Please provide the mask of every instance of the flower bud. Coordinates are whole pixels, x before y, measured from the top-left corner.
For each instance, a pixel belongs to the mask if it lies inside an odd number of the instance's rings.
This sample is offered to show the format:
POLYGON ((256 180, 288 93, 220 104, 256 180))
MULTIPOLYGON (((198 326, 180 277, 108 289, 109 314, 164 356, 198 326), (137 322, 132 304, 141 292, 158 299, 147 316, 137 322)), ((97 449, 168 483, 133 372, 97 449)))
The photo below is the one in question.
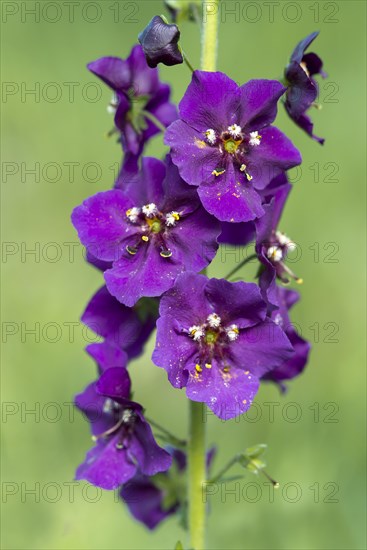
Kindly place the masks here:
POLYGON ((180 32, 176 24, 169 24, 160 16, 155 16, 143 31, 138 36, 139 41, 142 46, 148 66, 154 69, 160 63, 170 66, 183 63, 183 57, 178 44, 180 36, 180 32))

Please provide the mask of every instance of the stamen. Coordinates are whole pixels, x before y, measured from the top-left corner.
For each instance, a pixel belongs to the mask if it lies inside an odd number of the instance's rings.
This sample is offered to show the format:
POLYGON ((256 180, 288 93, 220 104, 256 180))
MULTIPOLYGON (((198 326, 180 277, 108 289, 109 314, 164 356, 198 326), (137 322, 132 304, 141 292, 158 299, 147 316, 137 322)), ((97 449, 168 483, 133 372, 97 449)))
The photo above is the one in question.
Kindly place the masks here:
POLYGON ((92 436, 92 440, 95 442, 99 440, 100 439, 112 434, 118 430, 125 422, 123 415, 116 424, 109 429, 104 432, 100 433, 102 434, 94 435, 92 436))
POLYGON ((212 368, 212 364, 210 363, 205 363, 205 367, 208 369, 211 369, 212 368))
POLYGON ((277 313, 274 318, 274 323, 279 326, 282 326, 283 324, 283 320, 282 316, 278 313, 277 313))
POLYGON ((212 171, 212 175, 213 175, 217 177, 223 174, 227 170, 220 168, 216 168, 216 169, 212 171))
POLYGON ((162 248, 160 252, 160 256, 164 258, 170 258, 172 255, 172 251, 166 248, 162 248))
POLYGON ((134 255, 138 252, 138 248, 137 247, 133 247, 128 245, 126 246, 126 250, 130 255, 134 255))
POLYGON ((235 324, 233 324, 229 326, 231 327, 227 327, 226 330, 227 335, 230 341, 234 341, 238 338, 239 332, 238 326, 235 324))
POLYGON ((151 204, 144 205, 142 208, 143 213, 149 218, 152 217, 154 217, 158 212, 157 206, 153 203, 149 203, 151 204))
POLYGON ((166 216, 165 224, 168 226, 175 226, 176 222, 179 221, 180 217, 180 216, 177 211, 173 211, 169 213, 166 216))
POLYGON ((190 336, 192 337, 194 341, 198 341, 202 338, 204 337, 204 331, 202 327, 195 325, 193 326, 192 326, 188 329, 189 331, 190 336))
POLYGON ((205 133, 206 138, 209 144, 213 145, 216 143, 217 137, 215 131, 212 129, 208 129, 205 133))
POLYGON ((257 133, 259 132, 255 131, 254 132, 250 132, 250 137, 249 144, 252 146, 256 146, 260 145, 260 141, 262 138, 262 136, 257 133))
POLYGON ((271 261, 278 262, 282 260, 283 256, 282 250, 278 247, 276 246, 272 246, 270 247, 269 247, 266 254, 267 256, 271 261))
POLYGON ((202 368, 198 363, 197 365, 196 363, 195 368, 198 373, 201 373, 202 372, 202 368))
POLYGON ((297 247, 296 243, 295 243, 285 234, 279 231, 276 231, 275 235, 280 245, 286 247, 288 252, 294 251, 297 247))
POLYGON ((149 241, 149 237, 145 235, 144 234, 141 238, 143 241, 148 242, 149 241))
POLYGON ((242 128, 238 125, 236 124, 232 124, 234 125, 228 126, 228 131, 231 136, 235 138, 240 137, 241 135, 242 128))
POLYGON ((110 114, 115 114, 116 110, 118 106, 118 99, 116 94, 113 94, 112 98, 110 102, 107 107, 107 112, 110 114))
POLYGON ((221 319, 220 316, 215 313, 211 313, 207 318, 207 321, 210 327, 213 328, 217 328, 219 327, 221 323, 221 319))
POLYGON ((246 177, 248 181, 250 181, 254 178, 246 171, 247 168, 246 164, 242 164, 240 167, 240 171, 245 173, 246 177))
POLYGON ((132 207, 134 208, 129 209, 126 211, 126 215, 128 218, 130 222, 135 223, 138 219, 138 217, 140 213, 140 208, 136 207, 132 207))

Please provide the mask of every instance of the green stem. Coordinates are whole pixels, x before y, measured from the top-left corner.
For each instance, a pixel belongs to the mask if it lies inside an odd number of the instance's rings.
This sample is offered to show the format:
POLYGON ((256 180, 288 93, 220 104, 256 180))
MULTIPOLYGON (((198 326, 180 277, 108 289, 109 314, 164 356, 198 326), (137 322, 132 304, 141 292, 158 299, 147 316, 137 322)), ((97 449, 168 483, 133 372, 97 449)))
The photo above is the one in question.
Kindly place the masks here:
POLYGON ((181 52, 185 63, 192 73, 195 70, 188 59, 188 58, 183 50, 181 48, 181 52))
POLYGON ((209 483, 213 483, 213 484, 220 480, 228 470, 238 462, 238 455, 236 455, 218 472, 219 473, 207 482, 209 483))
POLYGON ((203 15, 202 38, 202 50, 201 69, 204 71, 216 71, 218 40, 219 7, 220 0, 212 0, 209 2, 203 0, 203 15))
POLYGON ((229 279, 231 277, 239 270, 245 265, 254 259, 258 257, 257 256, 256 254, 253 254, 248 257, 244 259, 241 263, 228 273, 225 277, 225 279, 229 279))
MULTIPOLYGON (((205 550, 205 543, 206 509, 205 501, 203 494, 204 483, 206 479, 206 455, 205 432, 205 405, 201 403, 190 401, 189 410, 188 466, 188 500, 189 504, 188 517, 190 536, 190 545, 195 550, 205 550)), ((213 0, 209 3, 203 0, 202 45, 202 52, 201 69, 205 71, 216 71, 216 66, 218 36, 217 38, 219 17, 219 0, 213 0)))
POLYGON ((155 126, 161 130, 161 132, 165 133, 166 129, 166 127, 151 113, 149 111, 143 110, 142 113, 144 117, 152 122, 155 126))
POLYGON ((206 459, 204 409, 205 405, 201 403, 190 401, 189 434, 190 434, 188 446, 188 472, 189 519, 189 524, 191 543, 191 547, 195 550, 204 550, 205 546, 205 538, 206 508, 203 496, 203 492, 204 482, 206 478, 206 459))
POLYGON ((172 434, 166 429, 156 422, 150 418, 146 417, 146 419, 149 423, 163 434, 167 436, 168 438, 172 440, 173 443, 179 447, 185 447, 186 445, 186 441, 178 439, 177 437, 172 434))

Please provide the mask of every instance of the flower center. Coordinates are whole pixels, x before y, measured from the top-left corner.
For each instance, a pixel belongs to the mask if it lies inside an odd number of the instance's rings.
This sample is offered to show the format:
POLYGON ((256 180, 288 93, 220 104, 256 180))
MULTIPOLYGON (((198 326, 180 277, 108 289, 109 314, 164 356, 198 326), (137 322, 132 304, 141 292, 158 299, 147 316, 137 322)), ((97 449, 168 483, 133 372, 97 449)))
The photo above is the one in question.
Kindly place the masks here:
MULTIPOLYGON (((261 142, 262 136, 256 131, 249 132, 248 134, 243 131, 240 125, 236 124, 231 124, 226 130, 219 134, 213 129, 209 128, 204 133, 205 139, 207 144, 213 147, 217 147, 224 157, 227 155, 231 156, 235 165, 244 175, 249 182, 253 178, 247 170, 248 158, 249 154, 253 148, 259 146, 261 142)), ((216 177, 222 176, 226 172, 226 168, 219 166, 212 171, 212 175, 216 177)))
POLYGON ((212 366, 212 362, 215 357, 223 358, 223 348, 225 348, 238 338, 239 334, 239 328, 235 323, 228 326, 223 326, 220 316, 215 313, 211 313, 207 318, 205 322, 200 325, 194 325, 189 328, 187 332, 188 336, 198 343, 198 351, 199 355, 197 359, 196 372, 199 373, 205 368, 210 369, 212 366))
POLYGON ((168 258, 172 256, 171 250, 166 246, 164 238, 167 232, 178 223, 181 218, 180 214, 176 211, 172 211, 166 214, 162 213, 154 203, 150 203, 139 207, 132 207, 126 211, 126 216, 129 223, 136 226, 137 229, 135 237, 135 242, 126 246, 127 252, 131 255, 135 255, 138 251, 142 243, 148 243, 152 238, 160 249, 160 255, 164 258, 168 258))
POLYGON ((229 139, 223 139, 224 148, 228 153, 233 154, 238 150, 238 148, 242 142, 242 140, 238 140, 236 141, 231 138, 229 139))

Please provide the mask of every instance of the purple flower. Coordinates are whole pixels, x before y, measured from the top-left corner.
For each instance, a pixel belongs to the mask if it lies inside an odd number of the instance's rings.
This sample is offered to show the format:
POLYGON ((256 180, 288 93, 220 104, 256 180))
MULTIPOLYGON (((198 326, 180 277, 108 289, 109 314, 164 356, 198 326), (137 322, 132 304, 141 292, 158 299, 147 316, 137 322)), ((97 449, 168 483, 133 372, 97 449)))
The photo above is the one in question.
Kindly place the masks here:
POLYGON ((100 260, 113 262, 112 268, 105 271, 104 275, 109 292, 127 306, 133 306, 141 296, 151 297, 160 295, 172 286, 178 274, 185 270, 198 272, 207 266, 214 257, 218 246, 216 240, 220 232, 220 224, 202 208, 195 189, 189 186, 181 179, 175 166, 168 160, 168 165, 154 158, 144 158, 141 171, 134 177, 124 191, 118 189, 100 193, 88 199, 73 211, 72 220, 81 241, 100 260))
MULTIPOLYGON (((134 518, 141 522, 150 529, 153 529, 160 523, 168 517, 178 512, 179 509, 184 510, 186 505, 186 478, 187 461, 186 454, 182 451, 177 449, 169 448, 168 450, 172 456, 173 460, 170 469, 153 477, 146 476, 139 473, 121 489, 120 496, 127 505, 134 518)), ((215 452, 215 448, 212 448, 207 454, 207 468, 209 471, 215 452)))
POLYGON ((271 316, 272 320, 284 330, 294 349, 294 353, 291 358, 278 367, 265 374, 263 379, 273 381, 279 384, 281 388, 284 392, 285 388, 283 381, 291 379, 299 375, 304 369, 307 363, 309 354, 311 348, 310 344, 299 335, 291 322, 288 312, 299 299, 299 294, 293 290, 277 287, 277 293, 278 309, 273 311, 271 316))
POLYGON ((76 398, 76 404, 91 421, 93 436, 96 445, 87 453, 85 461, 78 468, 76 474, 77 481, 83 479, 103 489, 112 490, 132 479, 138 471, 150 476, 166 470, 170 467, 172 460, 171 456, 163 449, 158 446, 154 438, 150 427, 143 415, 143 410, 140 405, 130 400, 130 381, 126 368, 112 367, 103 372, 98 382, 87 387, 85 391, 76 398))
POLYGON ((314 135, 313 132, 313 124, 306 112, 311 106, 316 106, 315 101, 318 95, 318 87, 313 75, 320 74, 324 79, 327 75, 322 70, 323 62, 315 53, 304 53, 309 46, 318 35, 318 32, 314 32, 301 41, 296 47, 291 55, 290 62, 285 70, 285 79, 288 86, 285 97, 285 107, 288 114, 293 121, 309 135, 321 144, 323 144, 325 140, 314 135))
POLYGON ((291 356, 293 350, 283 330, 272 321, 266 318, 267 307, 261 296, 258 286, 252 283, 231 283, 223 279, 209 279, 204 276, 191 273, 184 273, 177 278, 175 286, 162 297, 160 305, 160 317, 157 323, 157 339, 153 357, 154 363, 167 371, 169 380, 174 387, 179 388, 186 387, 187 397, 195 401, 204 402, 220 418, 229 419, 248 410, 259 387, 259 379, 271 369, 280 365, 291 356))
POLYGON ((140 154, 143 146, 149 139, 161 130, 150 120, 149 115, 153 115, 162 125, 167 126, 177 118, 176 106, 169 102, 170 90, 169 86, 160 82, 158 76, 158 70, 149 68, 142 49, 140 45, 135 45, 126 61, 116 57, 104 57, 88 64, 88 69, 106 83, 113 90, 114 95, 109 107, 109 111, 115 114, 115 124, 121 133, 121 138, 124 149, 135 154, 140 154))
POLYGON ((285 284, 289 284, 289 278, 293 279, 300 284, 304 281, 295 275, 285 262, 288 253, 296 249, 296 244, 285 234, 278 230, 278 224, 287 198, 292 186, 288 184, 281 187, 276 193, 269 204, 264 206, 265 213, 263 217, 255 222, 256 228, 256 251, 259 260, 262 264, 259 277, 259 284, 262 294, 264 300, 268 303, 269 311, 277 307, 278 298, 277 293, 276 278, 285 284))
POLYGON ((139 34, 138 39, 142 46, 149 67, 154 68, 160 63, 170 66, 183 63, 183 57, 178 44, 180 37, 180 32, 176 24, 169 24, 160 16, 154 16, 144 30, 139 34))
POLYGON ((168 129, 165 135, 165 142, 170 146, 173 162, 177 165, 184 180, 191 185, 198 186, 198 192, 204 207, 221 221, 234 222, 246 222, 262 216, 264 212, 260 193, 277 175, 301 162, 300 154, 290 141, 277 128, 269 126, 275 118, 277 111, 277 102, 286 89, 277 81, 253 80, 240 87, 226 75, 220 72, 212 73, 195 71, 191 82, 179 106, 181 120, 175 121, 168 129))

